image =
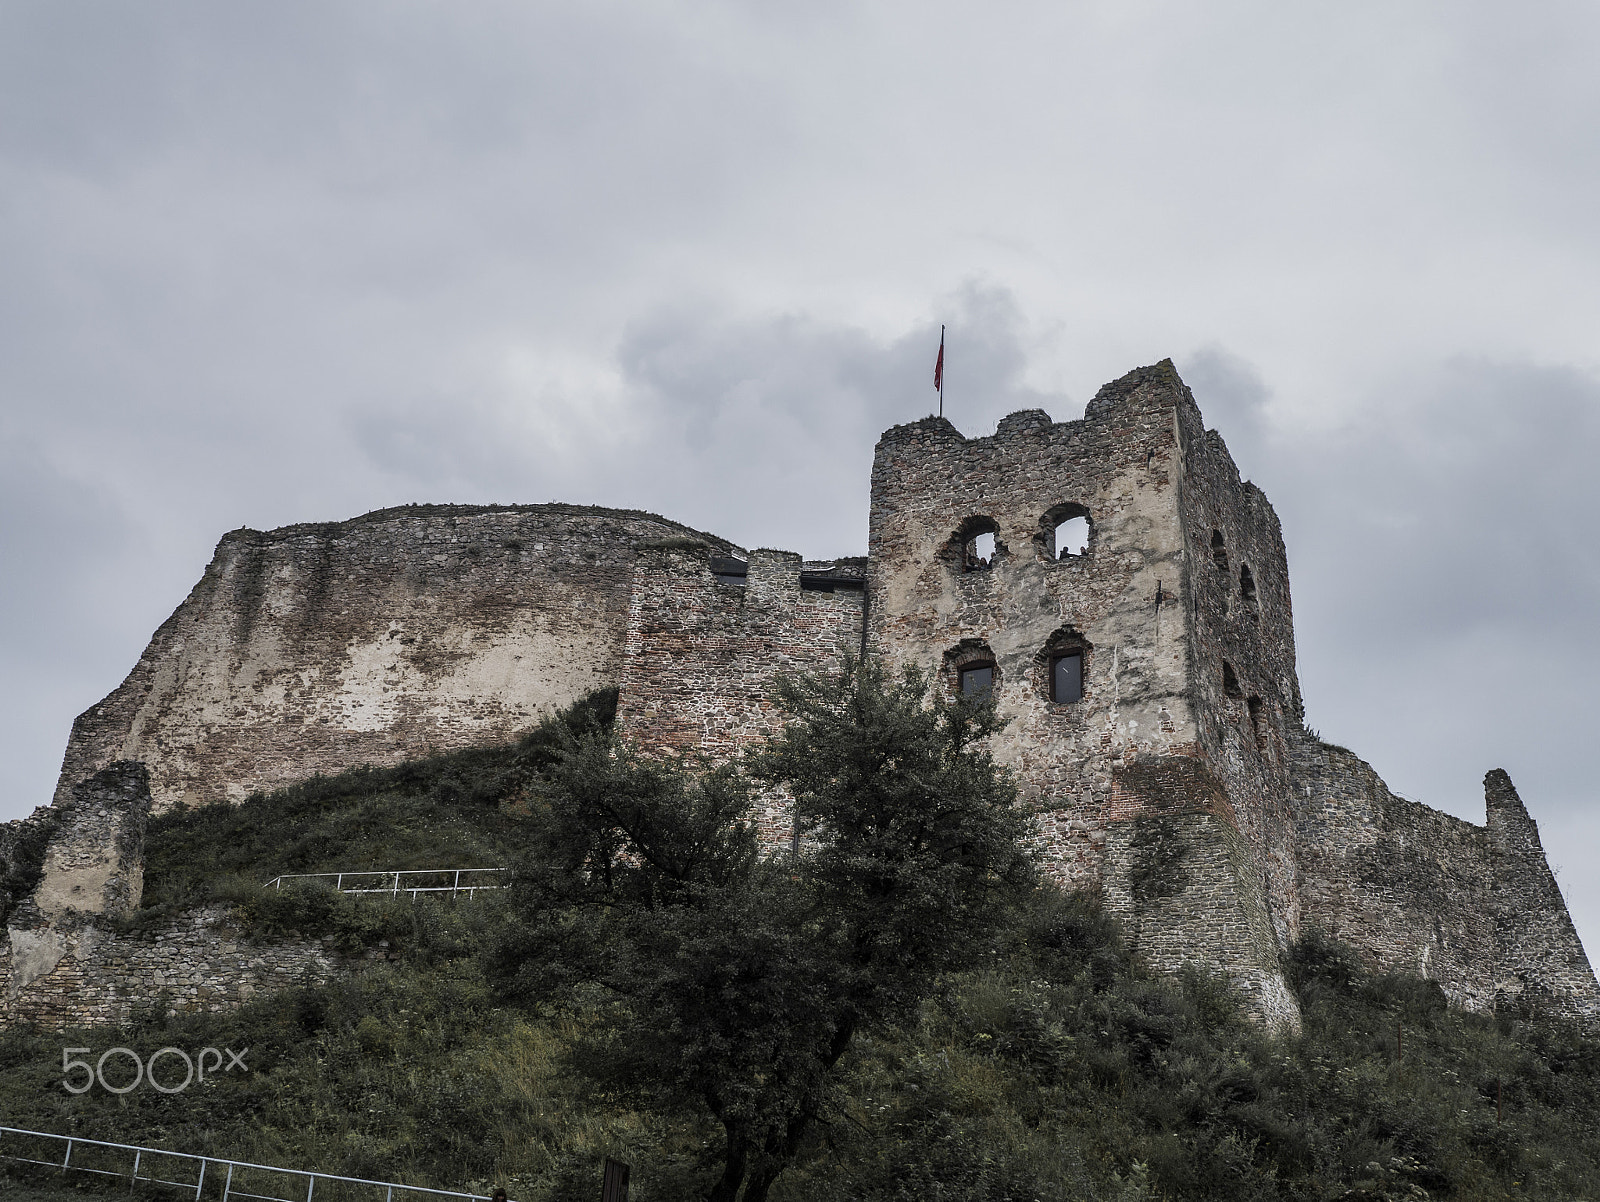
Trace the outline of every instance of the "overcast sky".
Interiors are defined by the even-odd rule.
[[[882,428],[927,414],[939,324],[950,327],[947,413],[970,436],[1023,406],[1074,419],[1101,383],[1169,355],[1285,524],[1309,723],[1368,758],[1398,792],[1481,823],[1483,772],[1505,766],[1537,819],[1589,947],[1600,949],[1600,809],[1595,765],[1600,417],[1600,9],[1591,4],[1379,3],[715,3],[110,3],[3,0],[0,20],[0,820],[48,800],[72,717],[116,686],[231,528],[342,518],[403,501],[578,502],[647,508],[743,542],[824,555],[864,553],[870,450]]]

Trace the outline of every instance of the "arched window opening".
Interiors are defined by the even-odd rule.
[[[1225,695],[1230,698],[1241,698],[1243,694],[1237,675],[1232,665],[1225,659],[1222,663],[1223,673],[1223,685]]]
[[[999,686],[1000,674],[993,651],[982,640],[966,639],[944,654],[945,687],[952,688],[956,697],[974,699],[991,692]]]
[[[1241,565],[1240,576],[1240,593],[1246,613],[1253,619],[1259,613],[1257,591],[1253,575],[1248,565]]]
[[[1052,704],[1070,705],[1083,700],[1089,665],[1090,648],[1080,632],[1070,626],[1062,626],[1051,635],[1034,661],[1036,684]]]
[[[1000,556],[1005,555],[1006,547],[998,541],[998,525],[993,519],[985,517],[972,517],[963,522],[953,535],[947,547],[946,556],[963,572],[981,572],[991,570]]]
[[[1213,561],[1218,571],[1226,573],[1230,567],[1224,538],[1220,530],[1213,529],[1211,541],[1211,552]]]
[[[1095,532],[1089,509],[1075,501],[1055,505],[1042,515],[1035,537],[1042,558],[1050,560],[1066,560],[1089,555],[1093,549]]]
[[[1054,534],[1057,559],[1064,559],[1081,556],[1087,553],[1089,542],[1089,523],[1087,517],[1080,516],[1071,518],[1057,526]]]

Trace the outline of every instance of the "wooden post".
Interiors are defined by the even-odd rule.
[[[629,1187],[630,1166],[607,1157],[604,1164],[601,1202],[627,1202]]]

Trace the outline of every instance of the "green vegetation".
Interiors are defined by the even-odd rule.
[[[929,679],[912,668],[891,680],[877,663],[846,664],[838,674],[780,682],[776,698],[792,721],[753,763],[755,774],[796,796],[799,826],[817,837],[817,847],[804,856],[761,860],[752,819],[751,781],[733,764],[695,767],[643,758],[607,738],[573,739],[553,779],[549,805],[535,820],[537,842],[512,899],[524,926],[506,942],[498,975],[524,1004],[592,1018],[578,1049],[591,1074],[659,1111],[703,1110],[723,1127],[722,1170],[707,1196],[710,1202],[762,1202],[815,1130],[843,1111],[838,1069],[861,1029],[912,1020],[942,974],[972,966],[982,955],[1009,903],[1019,901],[1033,881],[1012,786],[996,769],[982,741],[999,727],[991,700],[977,705],[929,700]]]
[[[773,1200],[942,1199],[1550,1199],[1600,1198],[1600,1042],[1553,1022],[1471,1015],[1448,1008],[1435,985],[1413,977],[1367,974],[1343,949],[1312,938],[1296,948],[1286,967],[1306,1018],[1302,1034],[1273,1038],[1250,1023],[1227,985],[1198,972],[1175,979],[1150,975],[1090,899],[1037,890],[979,940],[968,968],[941,972],[907,1006],[865,1020],[833,1069],[831,1089],[769,1194]],[[536,942],[505,951],[525,926],[503,894],[465,903],[356,901],[300,890],[263,904],[249,920],[262,939],[273,930],[390,941],[392,957],[326,986],[296,988],[227,1014],[166,1017],[157,1006],[120,1029],[0,1033],[0,1124],[447,1187],[506,1185],[520,1202],[595,1198],[604,1155],[631,1163],[636,1200],[704,1198],[724,1173],[727,1130],[683,1092],[620,1079],[608,1051],[633,1020],[624,997],[578,981],[546,995],[516,991],[562,961]],[[549,848],[539,817],[555,799],[557,750],[599,726],[604,706],[570,715],[512,748],[333,779],[251,802],[239,811],[167,816],[152,835],[153,908],[228,898],[238,882],[350,864],[336,843],[343,831],[371,856],[455,854],[472,863],[504,863],[510,847]],[[176,1095],[63,1091],[61,1047],[248,1048],[249,1074],[226,1074]],[[0,1191],[28,1202],[60,1202],[49,1178],[12,1174]],[[432,820],[443,832],[429,845],[402,827]],[[748,928],[759,935],[778,921],[763,913]],[[434,788],[449,775],[463,782],[448,796]]]

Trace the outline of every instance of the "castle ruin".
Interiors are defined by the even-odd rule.
[[[123,760],[147,766],[154,809],[244,796],[324,773],[507,739],[599,686],[618,686],[620,730],[645,747],[734,754],[777,728],[770,687],[777,672],[825,669],[854,649],[932,670],[948,693],[989,688],[1009,726],[993,739],[996,758],[1016,775],[1042,867],[1064,885],[1096,891],[1152,964],[1173,971],[1191,960],[1228,973],[1264,1022],[1292,1028],[1299,1015],[1280,968],[1282,951],[1312,928],[1355,946],[1374,968],[1420,971],[1465,1009],[1520,1008],[1592,1021],[1600,1017],[1600,992],[1524,805],[1503,771],[1486,777],[1486,823],[1479,827],[1393,795],[1365,762],[1304,729],[1284,542],[1271,504],[1240,472],[1168,361],[1105,385],[1077,421],[1057,423],[1039,409],[1010,414],[991,437],[967,439],[941,417],[892,428],[879,440],[873,465],[868,557],[818,563],[782,551],[747,550],[649,514],[568,506],[419,506],[381,511],[349,522],[227,534],[201,581],[158,632],[125,683],[74,723],[56,801],[67,806],[83,781]],[[16,966],[51,924],[34,909],[0,952],[9,1015],[36,1014],[73,955],[19,985]],[[775,851],[790,845],[794,821],[780,798],[760,813],[762,839]]]

